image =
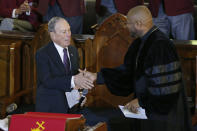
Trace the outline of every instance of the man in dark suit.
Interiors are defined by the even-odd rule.
[[[6,18],[1,22],[0,30],[13,30],[28,31],[32,31],[38,28],[39,24],[39,18],[37,14],[32,10],[34,3],[36,3],[36,0],[0,0],[0,17]]]
[[[39,5],[37,9],[38,12],[43,16],[43,20],[44,22],[48,22],[52,17],[56,16],[65,18],[71,27],[71,30],[72,34],[80,34],[82,33],[83,21],[83,14],[85,13],[85,9],[84,0],[39,0]]]
[[[36,111],[41,112],[67,113],[69,113],[69,110],[78,102],[80,97],[79,93],[77,89],[81,88],[86,89],[92,89],[93,84],[88,78],[84,78],[82,74],[78,74],[79,62],[79,58],[78,53],[76,48],[70,45],[71,36],[70,27],[66,20],[59,17],[55,17],[50,20],[48,24],[48,28],[52,42],[51,42],[37,51],[36,55],[37,75],[37,86],[36,107]]]

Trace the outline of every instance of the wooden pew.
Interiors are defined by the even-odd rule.
[[[0,86],[1,93],[0,94],[0,116],[3,117],[5,116],[6,112],[6,107],[12,103],[15,102],[19,103],[19,98],[22,96],[26,96],[26,95],[31,93],[32,91],[32,89],[30,88],[26,88],[22,89],[21,86],[22,81],[21,80],[21,70],[22,72],[21,65],[21,61],[22,63],[20,56],[21,48],[20,50],[21,42],[19,41],[14,42],[16,43],[12,43],[9,45],[0,45],[0,54],[1,59],[0,64],[1,72],[0,79],[1,79]]]
[[[10,104],[14,102],[20,103],[20,97],[31,93],[32,91],[30,87],[27,82],[28,77],[28,73],[29,69],[26,68],[29,66],[29,48],[27,44],[33,37],[33,33],[28,33],[25,35],[21,33],[18,32],[2,31],[0,33],[0,68],[1,72],[0,79],[1,79],[0,84],[0,118],[5,117],[6,113],[6,107]],[[25,100],[27,100],[30,102],[29,98]]]

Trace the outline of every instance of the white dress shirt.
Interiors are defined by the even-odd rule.
[[[70,108],[74,106],[75,104],[79,103],[80,95],[78,91],[79,90],[74,89],[70,92],[65,92],[66,98],[67,96],[67,101]],[[63,62],[64,53],[63,50],[65,48],[63,48],[57,44],[55,42],[54,44],[59,54],[62,61]],[[74,76],[72,76],[71,81],[71,88],[74,88],[75,87],[74,80]],[[69,50],[67,50],[67,53],[69,60],[70,63],[70,59]],[[71,63],[69,64],[71,65]],[[69,67],[71,68],[71,66]]]

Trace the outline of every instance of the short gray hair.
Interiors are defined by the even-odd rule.
[[[66,20],[64,18],[60,17],[53,17],[48,23],[48,31],[51,32],[55,32],[55,26],[57,22],[61,20]]]

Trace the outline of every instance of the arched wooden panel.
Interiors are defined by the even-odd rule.
[[[96,32],[95,36],[93,40],[87,40],[85,44],[85,50],[86,48],[85,55],[85,62],[87,70],[88,70],[92,72],[98,72],[103,67],[114,67],[118,66],[123,63],[124,58],[125,54],[127,51],[130,44],[134,39],[130,37],[129,31],[127,30],[126,25],[127,20],[125,16],[118,13],[111,16],[102,23]],[[125,104],[133,98],[133,94],[127,97],[116,96],[110,93],[106,87],[105,85],[96,85],[95,89],[92,90],[88,95],[88,100],[87,105],[91,106],[108,107],[117,107],[117,105],[121,104]]]

